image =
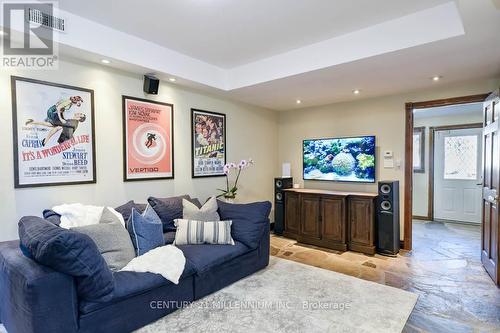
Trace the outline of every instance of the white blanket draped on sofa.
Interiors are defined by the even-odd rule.
[[[186,260],[182,251],[173,245],[167,245],[153,249],[142,255],[135,258],[126,265],[121,271],[148,272],[162,275],[166,279],[177,285],[184,270]]]
[[[85,205],[78,203],[73,204],[63,204],[52,208],[53,211],[61,216],[61,220],[60,227],[67,229],[95,224],[98,224],[101,218],[103,211],[105,207],[99,206]],[[109,210],[119,219],[121,224],[125,226],[125,222],[122,215],[112,208],[108,207]]]

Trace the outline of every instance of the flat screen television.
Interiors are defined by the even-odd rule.
[[[376,164],[375,143],[375,136],[360,136],[356,137],[331,138],[319,139],[309,139],[303,141],[303,180],[319,180],[349,182],[366,182],[371,183],[375,182],[375,168]]]

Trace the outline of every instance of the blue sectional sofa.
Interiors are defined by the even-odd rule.
[[[255,221],[255,228],[245,229],[252,231],[256,246],[249,246],[238,241],[238,234],[233,235],[236,245],[189,245],[179,246],[186,258],[185,270],[178,284],[173,284],[159,275],[151,273],[121,272],[113,273],[115,285],[111,300],[104,302],[90,302],[79,299],[77,295],[77,283],[74,277],[39,264],[24,254],[18,241],[0,243],[0,320],[5,326],[9,333],[24,332],[28,333],[115,332],[129,332],[146,325],[174,311],[189,302],[199,299],[224,287],[267,266],[269,262],[269,221],[266,216],[266,221]],[[165,234],[166,243],[172,242],[173,234]]]

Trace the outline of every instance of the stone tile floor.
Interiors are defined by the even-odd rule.
[[[500,332],[500,289],[496,287],[483,268],[480,261],[480,227],[476,226],[447,223],[413,221],[413,252],[403,252],[395,258],[377,255],[371,256],[353,252],[338,252],[307,245],[299,244],[293,240],[272,235],[271,240],[271,255],[346,274],[363,279],[407,290],[419,294],[419,299],[406,325],[404,332]]]

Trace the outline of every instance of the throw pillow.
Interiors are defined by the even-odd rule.
[[[232,220],[232,237],[236,240],[241,242],[252,249],[258,248],[259,243],[265,229],[270,227],[269,215],[272,207],[271,202],[258,202],[246,204],[232,204],[221,201],[218,201],[219,213],[222,220]]]
[[[93,240],[108,266],[113,271],[118,271],[129,263],[135,256],[135,250],[128,232],[114,213],[107,208],[104,208],[99,224],[80,227],[71,228],[71,230],[85,234]]]
[[[111,300],[114,289],[114,278],[105,261],[93,241],[88,236],[78,232],[61,228],[41,218],[32,216],[22,218],[19,223],[19,235],[22,246],[30,253],[32,258],[37,262],[60,272],[73,276],[76,282],[78,296],[84,300],[96,302],[105,302]]]
[[[162,228],[162,222],[154,210],[148,205],[143,213],[141,214],[134,208],[128,222],[128,231],[137,255],[137,257],[157,247],[164,245],[164,242]]]
[[[232,221],[200,221],[184,219],[176,219],[175,224],[177,228],[174,244],[176,245],[197,244],[206,244],[234,245],[234,241],[231,236],[231,227]]]
[[[220,219],[219,215],[217,212],[218,208],[217,201],[215,197],[211,197],[200,209],[193,203],[185,199],[182,200],[183,206],[183,219],[202,221],[219,221]]]
[[[147,204],[140,204],[136,203],[132,200],[120,206],[115,208],[115,210],[123,216],[124,220],[124,221],[128,221],[130,217],[132,210],[133,207],[141,213],[146,209]]]
[[[189,198],[191,199],[187,199],[191,202],[195,205],[197,206],[195,207],[201,208],[202,206],[202,205],[198,198]]]
[[[151,197],[147,199],[151,207],[153,208],[160,218],[163,224],[163,232],[171,231],[175,231],[174,219],[178,219],[183,217],[183,211],[182,200],[191,198],[187,195],[183,195],[185,196],[181,196],[166,198],[159,198]]]

